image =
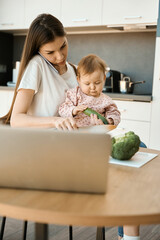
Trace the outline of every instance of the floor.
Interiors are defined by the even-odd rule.
[[[23,222],[19,220],[15,220],[10,218],[7,218],[3,240],[22,240],[22,238]],[[95,240],[96,238],[96,228],[94,227],[81,227],[77,226],[73,228],[73,239],[76,240]],[[160,240],[160,225],[150,225],[148,226],[141,226],[140,230],[141,234],[141,240]],[[67,226],[49,225],[49,240],[67,240],[69,239],[68,228]],[[108,227],[105,228],[106,234],[106,240],[117,240],[117,227],[107,228]],[[34,223],[30,222],[28,223],[27,236],[27,240],[34,240]],[[0,225],[2,219],[0,217]]]

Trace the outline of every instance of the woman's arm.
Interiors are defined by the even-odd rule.
[[[34,90],[28,89],[22,89],[18,91],[14,105],[11,117],[11,119],[10,123],[12,127],[29,127],[48,128],[66,129],[70,129],[69,130],[77,128],[75,122],[73,118],[68,118],[66,119],[58,117],[39,117],[28,115],[27,113],[33,99],[34,95]]]

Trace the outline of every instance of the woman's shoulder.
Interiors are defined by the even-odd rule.
[[[31,64],[35,63],[33,64],[37,63],[38,65],[42,65],[44,61],[41,56],[37,54],[37,55],[34,56],[30,61]]]
[[[48,65],[44,59],[38,54],[33,57],[32,58],[28,64],[27,68],[30,70],[34,70],[38,71],[43,72],[44,68],[47,72],[48,68]]]
[[[40,61],[39,56],[36,55],[30,60],[26,68],[22,77],[21,82],[19,88],[27,88],[35,90],[35,92],[37,92],[42,78],[41,71],[42,73],[41,59]]]
[[[27,65],[27,66],[26,70],[30,70],[28,71],[36,69],[41,69],[43,64],[41,59],[40,56],[36,55],[33,57],[32,58]]]

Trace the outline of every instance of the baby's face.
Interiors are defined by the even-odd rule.
[[[80,73],[80,77],[77,77],[78,82],[81,89],[83,93],[84,93],[89,96],[98,97],[99,97],[102,91],[105,81],[106,76],[104,74],[101,70],[96,70],[96,71],[90,74],[86,74]]]

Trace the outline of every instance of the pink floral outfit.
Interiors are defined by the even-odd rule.
[[[73,116],[72,112],[75,107],[79,105],[86,105],[99,113],[105,117],[106,119],[110,118],[114,121],[114,125],[118,125],[120,121],[120,113],[116,105],[110,97],[103,93],[101,93],[99,97],[97,97],[89,96],[83,93],[79,87],[75,87],[75,88],[67,90],[65,102],[60,105],[59,110],[59,115],[64,118]],[[77,126],[80,127],[91,126],[91,118],[83,113],[80,113],[73,118],[77,121],[76,122]]]

